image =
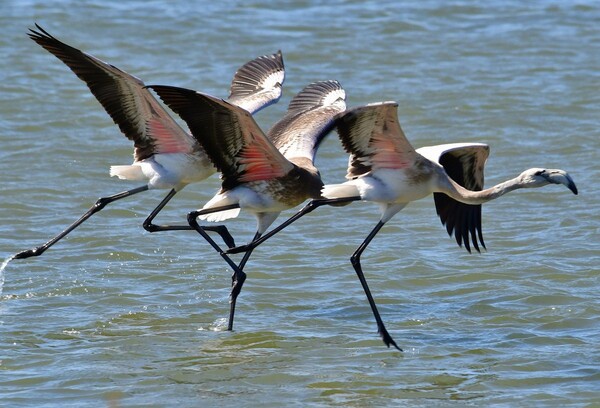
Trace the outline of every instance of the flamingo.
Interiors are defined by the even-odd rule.
[[[311,201],[295,215],[259,239],[247,245],[229,249],[226,253],[234,253],[255,248],[259,244],[304,215],[325,204],[342,204],[360,200],[378,203],[382,217],[351,257],[351,262],[367,297],[377,324],[379,334],[388,348],[392,345],[401,351],[385,327],[369,288],[360,263],[361,255],[384,224],[409,203],[433,194],[436,210],[449,235],[454,234],[457,243],[471,253],[470,241],[478,252],[485,246],[481,230],[481,204],[518,189],[540,187],[551,184],[563,184],[577,196],[578,190],[570,175],[563,170],[555,169],[532,168],[524,171],[516,177],[487,189],[483,189],[484,180],[483,175],[484,166],[489,153],[489,146],[482,143],[456,143],[425,147],[415,150],[406,138],[399,124],[397,110],[398,104],[394,102],[380,102],[347,110],[336,119],[337,130],[343,146],[350,155],[346,183],[325,185],[322,190],[323,199]]]
[[[314,165],[315,155],[321,141],[333,129],[334,117],[345,109],[345,91],[337,81],[322,81],[308,85],[291,100],[286,115],[265,135],[248,112],[223,100],[186,89],[164,86],[150,86],[166,104],[184,120],[222,175],[222,186],[219,192],[199,210],[190,212],[188,216],[188,223],[203,236],[233,269],[228,330],[232,330],[236,301],[246,278],[243,269],[253,250],[246,251],[239,265],[235,264],[198,224],[197,218],[213,221],[221,221],[238,216],[241,208],[252,212],[257,220],[257,229],[253,239],[258,239],[285,209],[293,208],[309,198],[320,198],[323,185],[318,169]]]
[[[166,189],[171,190],[146,219],[143,224],[144,229],[150,232],[173,230],[191,230],[190,226],[155,225],[151,222],[177,192],[188,184],[202,181],[217,171],[196,139],[179,126],[154,97],[141,80],[115,67],[60,41],[36,24],[38,31],[30,29],[29,37],[63,62],[85,83],[126,137],[134,142],[134,160],[132,165],[111,166],[110,175],[127,180],[146,181],[145,185],[98,199],[93,206],[76,221],[59,234],[42,245],[16,254],[14,258],[18,259],[38,256],[108,204],[144,191],[155,189]],[[279,100],[285,75],[282,55],[280,51],[272,55],[261,56],[247,63],[236,72],[231,85],[229,101],[253,113]],[[233,239],[224,226],[205,227],[220,234],[228,246],[233,246]]]

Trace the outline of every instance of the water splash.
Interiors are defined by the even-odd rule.
[[[2,295],[4,282],[5,281],[4,276],[4,271],[9,262],[14,259],[15,255],[11,255],[1,264],[0,269],[0,296]]]
[[[218,318],[218,319],[214,321],[210,328],[210,330],[215,331],[224,331],[227,329],[228,319],[226,318]]]

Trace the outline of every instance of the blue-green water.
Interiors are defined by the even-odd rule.
[[[419,1],[405,2],[319,1],[247,2],[11,0],[0,3],[0,63],[0,258],[40,244],[72,222],[100,197],[138,186],[108,177],[109,165],[130,163],[132,148],[84,85],[61,63],[25,36],[36,21],[52,34],[143,79],[146,83],[184,86],[225,97],[234,69],[256,56],[283,50],[287,73],[282,101],[256,116],[265,129],[284,113],[290,97],[311,81],[337,79],[346,87],[349,106],[396,99],[404,131],[415,146],[463,141],[486,142],[492,147],[486,170],[486,185],[496,184],[530,167],[562,168],[570,172],[581,191],[577,197],[560,186],[512,193],[484,206],[484,231],[488,252],[471,255],[456,246],[439,222],[431,198],[409,205],[385,226],[362,257],[364,270],[387,327],[405,353],[388,350],[379,339],[368,304],[348,258],[378,220],[377,206],[367,203],[317,210],[258,249],[246,268],[248,279],[238,302],[235,331],[225,332],[231,270],[195,232],[146,234],[140,224],[165,193],[158,190],[110,205],[42,256],[8,263],[0,296],[0,398],[2,406],[122,406],[390,407],[395,406],[600,406],[599,204],[600,4],[594,1]],[[178,194],[157,221],[176,223],[208,200],[220,185],[217,175]],[[316,163],[328,184],[343,181],[347,159],[334,133],[320,149]],[[256,224],[252,216],[244,215],[228,224],[240,242],[251,238]]]

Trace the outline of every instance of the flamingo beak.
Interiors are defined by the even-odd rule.
[[[548,170],[548,179],[551,183],[556,184],[563,184],[576,195],[578,194],[578,190],[573,180],[569,174],[562,170],[557,169],[553,170]]]

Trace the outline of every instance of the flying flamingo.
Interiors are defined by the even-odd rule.
[[[309,198],[320,198],[323,185],[318,171],[314,164],[315,155],[321,141],[333,129],[334,117],[345,109],[345,92],[337,81],[324,81],[310,84],[291,100],[286,115],[265,135],[248,112],[223,100],[189,90],[165,86],[150,86],[166,104],[184,120],[222,175],[223,182],[220,190],[201,210],[193,211],[188,215],[188,221],[220,254],[233,270],[228,330],[232,329],[236,300],[246,278],[243,269],[251,254],[252,250],[246,251],[238,267],[223,251],[199,226],[197,218],[213,221],[220,221],[237,216],[242,208],[251,212],[257,217],[257,230],[253,240],[258,239],[274,221],[283,210],[295,207]]]
[[[127,138],[134,142],[134,160],[132,165],[111,166],[110,175],[121,179],[146,181],[146,185],[98,199],[94,205],[76,221],[59,234],[41,246],[20,252],[13,257],[18,259],[41,255],[45,251],[109,203],[151,189],[170,189],[166,196],[144,221],[143,228],[150,232],[172,230],[191,230],[190,226],[155,225],[151,222],[177,192],[189,184],[203,180],[217,171],[196,139],[179,126],[154,97],[141,80],[115,67],[58,40],[36,24],[38,31],[31,29],[29,34],[30,38],[65,63],[88,87]],[[236,72],[231,85],[229,101],[253,113],[279,100],[285,75],[281,51],[271,55],[259,57],[247,63]],[[229,247],[233,245],[233,239],[224,226],[204,227],[219,233]]]
[[[514,178],[484,190],[483,169],[489,153],[489,146],[479,143],[459,143],[425,147],[415,150],[407,140],[399,124],[396,102],[383,102],[350,109],[340,115],[336,122],[338,133],[344,148],[350,155],[346,178],[350,180],[341,184],[325,185],[322,191],[324,199],[311,201],[295,215],[259,239],[247,245],[234,248],[226,252],[233,253],[252,249],[302,216],[325,204],[341,204],[359,200],[372,201],[380,205],[381,219],[351,257],[351,262],[363,287],[377,323],[378,331],[386,345],[400,349],[385,328],[362,271],[360,256],[385,223],[412,201],[423,198],[433,193],[437,213],[450,236],[454,233],[457,243],[471,252],[469,240],[478,252],[479,244],[485,248],[481,230],[481,204],[497,198],[516,189],[540,187],[550,184],[562,184],[578,195],[577,188],[569,174],[562,170],[535,168],[529,169]]]

